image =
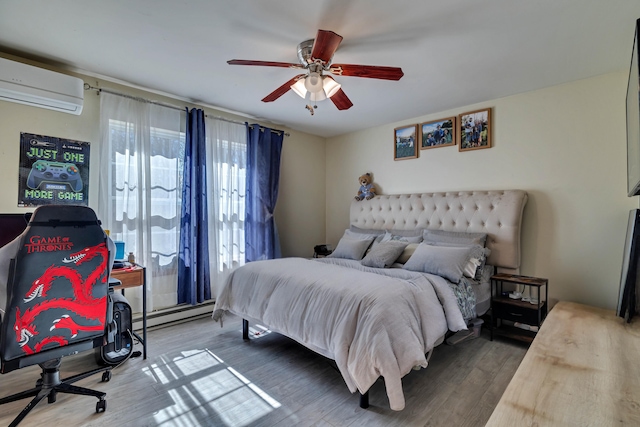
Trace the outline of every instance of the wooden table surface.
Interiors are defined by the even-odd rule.
[[[550,312],[488,422],[485,426],[640,426],[640,315],[627,325],[622,318],[616,317],[613,310],[606,310],[568,302],[559,302]]]
[[[135,267],[131,267],[122,269],[112,269],[111,273],[111,277],[117,279],[121,281],[121,285],[115,286],[114,285],[114,289],[126,289],[126,288],[142,286],[144,283],[144,269],[140,266],[136,265]]]

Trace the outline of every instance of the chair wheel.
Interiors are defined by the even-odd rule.
[[[106,410],[106,404],[107,404],[106,400],[99,400],[96,404],[96,413],[105,412]]]
[[[111,380],[112,375],[111,370],[107,370],[109,371],[105,371],[102,376],[102,382],[107,382]]]

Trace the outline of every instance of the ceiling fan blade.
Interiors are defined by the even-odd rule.
[[[228,64],[233,65],[246,65],[259,66],[278,67],[300,69],[305,68],[300,64],[292,63],[276,62],[268,61],[246,60],[241,60],[235,59],[227,61]]]
[[[335,75],[350,76],[372,78],[390,80],[400,80],[404,74],[401,68],[396,67],[376,66],[345,64],[331,64],[329,71]]]
[[[343,37],[331,31],[323,30],[319,30],[313,44],[311,55],[312,59],[319,59],[326,63],[330,61],[333,55],[342,41]]]
[[[339,110],[346,110],[352,107],[353,103],[350,100],[346,95],[342,89],[339,89],[334,95],[330,97],[331,100],[338,109]]]
[[[299,74],[291,79],[271,93],[261,100],[264,102],[270,102],[274,101],[283,95],[290,90],[291,85],[292,85],[300,78],[305,76],[305,74]]]

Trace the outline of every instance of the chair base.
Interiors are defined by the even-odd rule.
[[[57,393],[62,393],[93,396],[99,399],[96,405],[96,412],[104,412],[106,409],[106,393],[82,387],[71,385],[75,382],[100,372],[104,372],[102,379],[103,382],[109,381],[111,377],[111,367],[102,367],[61,380],[59,375],[60,359],[46,362],[40,364],[42,371],[40,380],[38,380],[34,388],[6,397],[0,399],[0,405],[31,397],[34,397],[31,401],[12,422],[8,427],[13,427],[18,425],[38,403],[46,397],[49,403],[53,403],[56,401]]]

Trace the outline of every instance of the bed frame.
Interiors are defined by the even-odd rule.
[[[401,230],[425,229],[464,232],[487,233],[486,246],[492,251],[486,262],[496,267],[499,272],[519,274],[521,252],[520,237],[523,212],[528,196],[524,190],[496,190],[494,191],[477,191],[443,192],[376,196],[370,200],[352,201],[350,209],[350,225],[362,229]],[[365,408],[369,407],[369,393],[360,394],[360,407]],[[243,339],[249,340],[249,322],[243,318]]]

